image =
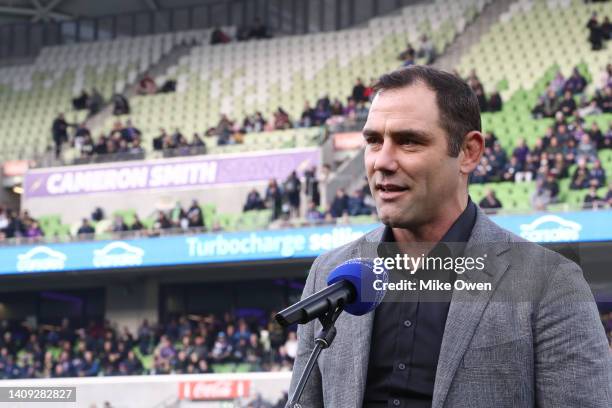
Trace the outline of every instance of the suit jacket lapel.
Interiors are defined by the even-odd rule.
[[[509,266],[509,261],[505,255],[510,248],[510,244],[506,242],[496,242],[492,240],[487,244],[480,244],[477,240],[471,239],[464,255],[473,257],[486,255],[485,267],[483,271],[472,270],[456,278],[469,282],[476,282],[491,283],[492,290],[475,291],[461,290],[455,290],[452,296],[440,352],[436,375],[432,407],[437,408],[443,407],[454,376],[484,311],[500,279]]]
[[[351,394],[356,398],[346,407],[361,407],[362,405],[366,385],[372,332],[374,317],[374,311],[355,319],[355,324],[353,328],[355,335],[355,343],[351,345],[353,352],[353,361],[356,384],[350,386],[357,391]],[[377,256],[376,248],[382,237],[384,227],[380,227],[366,235],[360,245],[357,246],[355,256],[361,258],[366,258],[370,259]],[[346,387],[346,384],[341,385]]]

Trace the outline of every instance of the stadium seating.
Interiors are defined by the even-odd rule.
[[[440,52],[475,18],[489,0],[473,0],[457,2],[449,0],[439,0],[432,4],[421,4],[403,8],[398,15],[375,18],[364,28],[246,42],[237,42],[221,45],[202,45],[194,47],[190,53],[169,69],[165,77],[177,78],[177,93],[148,96],[137,96],[131,99],[132,111],[129,116],[143,131],[143,146],[150,147],[150,140],[160,127],[171,129],[178,127],[189,137],[216,125],[222,112],[237,120],[260,110],[265,118],[271,118],[273,112],[281,105],[293,119],[299,118],[306,100],[312,103],[324,95],[344,101],[358,76],[365,81],[399,66],[398,55],[409,41],[417,48],[420,35],[427,34],[434,42]],[[110,129],[116,118],[109,118],[102,128],[94,130],[93,134]],[[128,116],[118,118],[124,121]]]
[[[32,65],[6,67],[0,68],[0,119],[3,126],[0,141],[0,161],[11,159],[30,159],[44,152],[51,143],[51,125],[58,112],[67,112],[67,122],[78,123],[86,119],[87,111],[72,111],[71,99],[84,89],[89,91],[96,87],[105,99],[109,99],[116,90],[123,90],[126,84],[134,82],[139,74],[143,73],[179,44],[196,40],[208,39],[209,30],[198,30],[188,32],[172,33],[79,44],[44,47]]]
[[[587,41],[588,33],[586,23],[594,10],[603,16],[612,14],[612,2],[585,4],[578,0],[522,0],[513,4],[508,12],[500,17],[500,21],[491,28],[472,49],[463,56],[458,68],[462,74],[466,74],[471,68],[476,68],[485,88],[490,90],[502,85],[501,93],[506,100],[513,96],[517,91],[533,89],[536,84],[553,65],[558,64],[563,73],[567,75],[575,65],[583,64],[593,77],[597,77],[604,69],[610,58],[609,52],[592,52]]]
[[[512,4],[510,8],[479,42],[464,54],[458,67],[459,72],[465,76],[471,69],[475,69],[486,90],[499,90],[505,102],[502,112],[482,114],[484,130],[495,132],[503,148],[510,153],[515,146],[517,139],[524,137],[530,148],[552,123],[552,119],[532,119],[531,110],[559,69],[567,78],[575,66],[590,82],[586,93],[594,92],[596,82],[610,60],[610,51],[591,51],[587,40],[589,34],[585,24],[594,10],[603,16],[612,14],[612,3],[585,4],[577,0],[522,0]],[[494,189],[507,210],[530,210],[529,198],[535,187],[532,183],[526,192],[521,184],[507,196],[504,183],[490,183],[486,186]],[[586,191],[568,191],[569,180],[561,180],[559,199],[564,203],[556,207],[565,208],[581,206]],[[586,125],[597,122],[601,129],[607,129],[612,120],[612,113],[585,117]],[[607,156],[608,152],[600,151],[602,163],[607,175],[612,174],[612,165]],[[483,187],[473,185],[469,188],[473,198],[478,199],[485,193]]]

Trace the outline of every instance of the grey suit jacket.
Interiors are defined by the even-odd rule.
[[[488,254],[484,270],[466,272],[461,279],[492,283],[492,291],[453,291],[438,362],[433,398],[433,408],[452,407],[612,407],[612,357],[592,294],[580,268],[574,263],[552,251],[526,241],[494,224],[482,211],[478,210],[476,221],[465,251],[466,256]],[[336,323],[337,335],[331,347],[322,352],[300,401],[303,407],[353,408],[361,407],[365,388],[374,313],[356,317],[343,312]],[[383,226],[350,243],[320,256],[314,262],[306,282],[303,298],[325,287],[327,275],[339,264],[351,258],[377,256],[371,251],[382,238]],[[314,337],[321,327],[317,320],[298,328],[298,353],[294,366],[290,394],[294,390],[312,349]]]

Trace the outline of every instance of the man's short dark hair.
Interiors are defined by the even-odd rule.
[[[452,157],[458,157],[465,135],[471,131],[481,131],[481,121],[479,104],[476,96],[467,83],[460,78],[450,73],[426,66],[414,65],[384,75],[380,77],[374,87],[375,92],[402,88],[421,82],[436,94],[436,101],[440,114],[440,125],[448,134],[448,154]]]

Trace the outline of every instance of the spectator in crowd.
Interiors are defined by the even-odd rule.
[[[479,207],[491,213],[497,212],[495,210],[502,208],[502,203],[498,199],[495,194],[495,190],[488,188],[486,191],[485,196],[479,203]],[[492,211],[488,211],[489,210],[494,210]]]
[[[53,140],[55,144],[55,157],[59,158],[61,151],[63,143],[66,143],[68,140],[68,127],[74,125],[71,125],[66,121],[63,113],[59,113],[53,122],[52,127],[52,132]]]
[[[605,187],[606,175],[605,170],[602,168],[601,161],[597,158],[594,162],[592,167],[589,172],[590,179],[589,182],[591,183],[595,180],[595,188]]]
[[[135,231],[140,231],[144,229],[145,228],[137,214],[136,215],[135,213],[133,222],[130,228],[130,230]]]
[[[587,188],[590,178],[590,173],[586,165],[586,160],[579,160],[576,168],[572,177],[569,188],[573,190],[579,189],[583,189]]]
[[[160,128],[159,130],[160,134],[156,137],[153,140],[153,149],[157,151],[159,151],[163,150],[164,142],[167,139],[168,135],[165,129],[164,128]]]
[[[73,99],[72,100],[72,104],[74,109],[77,110],[82,110],[87,109],[87,108],[89,104],[89,94],[83,89],[79,95]]]
[[[188,224],[189,228],[204,228],[205,225],[203,213],[198,201],[193,199],[190,207],[187,211]]]
[[[169,219],[171,223],[173,228],[180,228],[184,230],[188,228],[188,221],[187,214],[179,201],[177,201],[174,208],[170,212]]]
[[[296,171],[293,171],[286,180],[284,184],[284,191],[291,211],[291,215],[295,217],[299,217],[300,211],[300,207],[301,181],[297,175]]]
[[[605,33],[603,31],[601,26],[598,21],[597,13],[594,12],[588,22],[586,26],[589,31],[589,35],[588,39],[591,44],[591,50],[596,51],[601,50],[603,46],[603,42]]]
[[[278,130],[282,130],[291,128],[291,122],[288,113],[280,107],[279,106],[277,110],[274,114],[274,129]]]
[[[315,110],[313,114],[313,125],[318,126],[324,125],[329,117],[331,116],[331,112],[326,106],[324,101],[319,101]]]
[[[143,95],[151,95],[157,93],[157,86],[155,82],[151,76],[146,72],[139,81],[139,85],[137,90],[138,94]]]
[[[114,218],[113,222],[112,227],[111,226],[113,232],[117,232],[121,233],[129,230],[129,229],[125,222],[122,216],[117,214]]]
[[[368,207],[365,203],[365,198],[364,193],[362,189],[359,189],[354,191],[351,197],[349,197],[347,205],[348,214],[351,216],[369,215],[372,213],[372,209]]]
[[[588,162],[595,162],[597,159],[597,152],[595,144],[591,140],[590,136],[586,133],[581,137],[580,142],[576,148],[577,152],[576,160],[581,161],[579,160],[584,160]]]
[[[516,156],[512,156],[509,161],[505,166],[502,173],[502,181],[513,181],[511,182],[517,181],[517,175],[523,171],[523,165],[521,165]]]
[[[210,40],[210,44],[212,45],[230,43],[231,39],[228,34],[225,33],[220,27],[216,26],[215,26],[211,34]]]
[[[82,223],[77,232],[77,235],[81,236],[82,235],[94,234],[95,232],[94,228],[92,226],[87,218],[82,218]]]
[[[127,97],[119,92],[114,94],[112,98],[113,108],[113,115],[117,116],[122,115],[126,115],[130,113],[130,108],[129,103]]]
[[[558,201],[559,186],[554,174],[550,171],[546,176],[544,183],[542,188],[548,191],[549,195],[550,203],[554,203]]]
[[[588,209],[597,209],[604,206],[605,202],[602,198],[598,196],[597,189],[596,185],[590,185],[589,190],[584,198],[583,204],[583,208]]]
[[[414,48],[412,47],[411,43],[407,43],[406,49],[399,54],[398,59],[403,62],[402,63],[402,67],[407,67],[415,64],[415,60],[416,52]]]
[[[305,102],[304,103],[304,108],[302,111],[302,116],[300,117],[299,126],[302,127],[310,127],[314,121],[314,109],[309,105],[311,104],[307,101]]]
[[[105,214],[103,209],[100,207],[96,207],[93,212],[92,211],[91,218],[92,220],[97,222],[105,218]]]
[[[272,209],[273,213],[272,218],[274,220],[278,219],[282,213],[282,194],[275,179],[269,181],[266,191],[265,198],[266,206],[268,209]]]
[[[534,192],[531,197],[531,205],[534,210],[539,211],[544,211],[547,207],[551,200],[550,197],[550,191],[544,187],[544,182],[543,178],[536,181],[536,188]]]
[[[271,37],[271,36],[268,31],[268,28],[265,26],[260,18],[256,18],[253,25],[250,30],[248,36],[251,39],[266,39]]]
[[[603,21],[601,25],[601,29],[603,36],[603,40],[608,40],[612,38],[612,25],[608,16],[605,16]]]
[[[160,88],[159,87],[158,93],[171,93],[176,91],[177,83],[176,79],[172,78],[167,78],[164,82]]]
[[[485,183],[491,181],[495,172],[494,167],[490,163],[488,158],[483,155],[481,161],[474,171],[471,176],[471,183]]]
[[[254,210],[260,210],[265,209],[265,204],[258,191],[254,187],[249,193],[245,204],[243,207],[243,212]]]
[[[572,93],[568,90],[566,90],[563,99],[559,105],[560,110],[564,113],[565,116],[569,116],[573,115],[573,114],[576,109],[576,104],[573,98]]]
[[[213,346],[210,356],[213,361],[219,363],[224,363],[229,362],[233,351],[233,346],[228,339],[226,333],[221,331],[217,334],[217,338]]]
[[[485,132],[484,135],[484,139],[485,147],[488,148],[493,148],[495,141],[496,143],[498,139],[497,138],[493,132]]]
[[[76,129],[73,140],[73,145],[77,151],[81,152],[83,151],[83,147],[86,141],[90,142],[91,138],[91,134],[84,121],[76,127]]]
[[[226,145],[231,142],[230,138],[232,134],[233,123],[226,114],[222,114],[218,123],[216,127],[216,133],[218,136],[217,145]]]
[[[353,88],[351,95],[352,99],[358,103],[359,102],[365,102],[368,100],[365,96],[365,89],[366,89],[361,78],[357,78],[356,82]]]
[[[95,88],[93,88],[89,101],[88,110],[89,108],[89,117],[96,115],[97,113],[101,111],[104,105],[104,99],[100,92]]]
[[[323,214],[319,211],[316,205],[313,201],[309,201],[305,217],[308,224],[318,224],[322,222],[324,218]]]
[[[35,220],[29,220],[26,224],[26,231],[25,236],[29,238],[38,238],[44,236],[44,234],[37,221]]]
[[[172,224],[167,215],[162,211],[158,211],[157,219],[156,220],[154,224],[154,229],[157,230],[168,229],[172,228]]]
[[[489,112],[498,112],[502,110],[503,106],[503,102],[500,94],[496,89],[489,97],[488,104],[488,108]]]
[[[348,207],[349,197],[344,189],[339,189],[336,194],[335,198],[332,202],[330,209],[330,213],[333,218],[337,218],[341,217],[344,213],[348,211]]]
[[[417,57],[425,59],[425,64],[429,65],[433,63],[437,57],[437,53],[434,45],[430,38],[425,34],[420,37],[420,45],[417,53]]]
[[[317,207],[320,205],[321,201],[319,186],[319,177],[317,177],[317,173],[316,166],[314,166],[304,172],[305,186],[305,193],[313,202]]]
[[[475,91],[476,96],[479,104],[480,110],[482,112],[487,112],[488,110],[488,102],[484,93],[484,91],[482,87],[478,87]]]
[[[466,81],[472,90],[476,93],[477,90],[482,90],[483,95],[484,93],[484,89],[482,83],[479,78],[477,74],[475,69],[472,69],[466,79]]]
[[[517,144],[514,150],[513,149],[512,157],[516,158],[518,163],[522,165],[524,165],[526,161],[527,156],[530,152],[528,147],[524,138],[520,138],[519,140],[518,138]]]
[[[332,116],[342,116],[344,113],[344,108],[341,102],[337,98],[335,99],[334,99],[331,105],[330,110]]]
[[[560,152],[555,155],[553,165],[551,171],[557,179],[565,178],[568,177],[568,167],[565,159],[562,152]]]
[[[572,71],[571,76],[567,80],[564,87],[565,92],[569,91],[573,95],[582,94],[587,84],[587,82],[583,75],[580,72],[576,66]]]

